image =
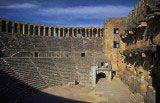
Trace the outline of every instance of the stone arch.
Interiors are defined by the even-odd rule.
[[[103,72],[99,72],[101,73],[96,74],[96,83],[102,78],[106,78],[106,74]]]

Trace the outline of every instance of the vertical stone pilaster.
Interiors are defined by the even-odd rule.
[[[40,36],[40,26],[37,26],[38,30],[38,36]]]
[[[78,37],[78,28],[76,28],[76,37]]]
[[[98,28],[96,28],[96,37],[98,37]]]
[[[45,33],[46,29],[45,31],[45,26],[43,26],[43,36],[47,35]]]
[[[67,28],[67,37],[69,37],[69,28]]]
[[[102,37],[102,30],[100,28],[100,37]]]
[[[62,36],[63,35],[64,38],[65,36],[65,28],[62,28],[63,32]]]
[[[23,25],[22,23],[22,33],[24,36],[25,32],[24,23]]]
[[[85,27],[84,30],[85,37],[87,37],[87,29]]]
[[[58,28],[58,37],[60,37],[60,28]]]
[[[74,39],[74,28],[72,28],[72,36]]]
[[[56,35],[54,26],[53,29],[53,37],[57,37],[54,35]]]
[[[90,28],[88,28],[88,36],[89,38],[91,34],[90,33]]]
[[[51,36],[51,27],[48,27],[48,36]]]
[[[30,33],[30,25],[28,25],[28,35],[32,35]]]
[[[35,25],[33,25],[33,35],[36,35]]]
[[[80,28],[80,32],[82,39],[83,37],[82,32],[82,28]]]

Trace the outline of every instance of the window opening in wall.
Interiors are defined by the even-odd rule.
[[[97,29],[95,27],[93,31],[93,36],[96,37],[97,31]]]
[[[85,29],[82,29],[82,36],[85,37]]]
[[[74,37],[77,37],[77,33],[75,28],[74,31]]]
[[[28,34],[28,25],[25,25],[25,34]]]
[[[101,37],[103,37],[103,29],[101,29],[101,35],[102,33]]]
[[[12,33],[12,22],[8,22],[8,32],[11,33]]]
[[[101,67],[104,66],[104,62],[101,62]]]
[[[45,36],[49,36],[49,27],[46,27],[45,30]]]
[[[38,27],[36,25],[35,30],[35,35],[38,35]]]
[[[43,27],[44,26],[41,26],[40,29],[40,36],[43,36],[43,30],[44,32]]]
[[[2,25],[1,23],[2,27],[2,32],[6,32],[6,21],[2,20]]]
[[[85,57],[85,53],[81,53],[81,57]]]
[[[114,28],[114,34],[119,34],[119,28]]]
[[[53,34],[54,28],[51,28],[51,36],[54,36],[54,32]]]
[[[18,24],[16,22],[14,25],[14,33],[18,33]]]
[[[20,34],[23,34],[23,24],[20,24]]]
[[[58,34],[59,30],[57,27],[55,30],[55,34],[56,36],[54,37],[59,37],[59,32]]]
[[[69,29],[69,37],[72,37],[72,29]]]
[[[89,37],[89,32],[87,28],[86,35],[87,33],[87,37]]]
[[[90,29],[90,37],[92,37],[92,29]]]
[[[38,52],[34,52],[34,57],[39,57],[39,53]]]
[[[63,28],[61,28],[60,31],[60,37],[63,37]]]
[[[33,25],[31,25],[30,28],[30,35],[33,35]]]
[[[113,48],[119,48],[120,46],[120,45],[118,41],[114,41],[113,44]]]
[[[67,28],[66,27],[64,30],[64,37],[69,37],[67,36],[68,34],[67,35],[68,32]]]

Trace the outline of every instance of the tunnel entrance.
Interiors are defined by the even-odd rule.
[[[96,84],[100,79],[105,78],[106,78],[106,74],[102,72],[101,72],[97,74],[96,77]]]

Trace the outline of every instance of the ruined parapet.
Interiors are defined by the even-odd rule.
[[[41,36],[58,37],[72,37],[77,38],[77,37],[79,38],[84,37],[88,38],[103,37],[103,28],[97,27],[63,27],[49,26],[45,25],[33,24],[23,22],[19,22],[5,19],[0,19],[0,32],[10,34],[27,35]]]

